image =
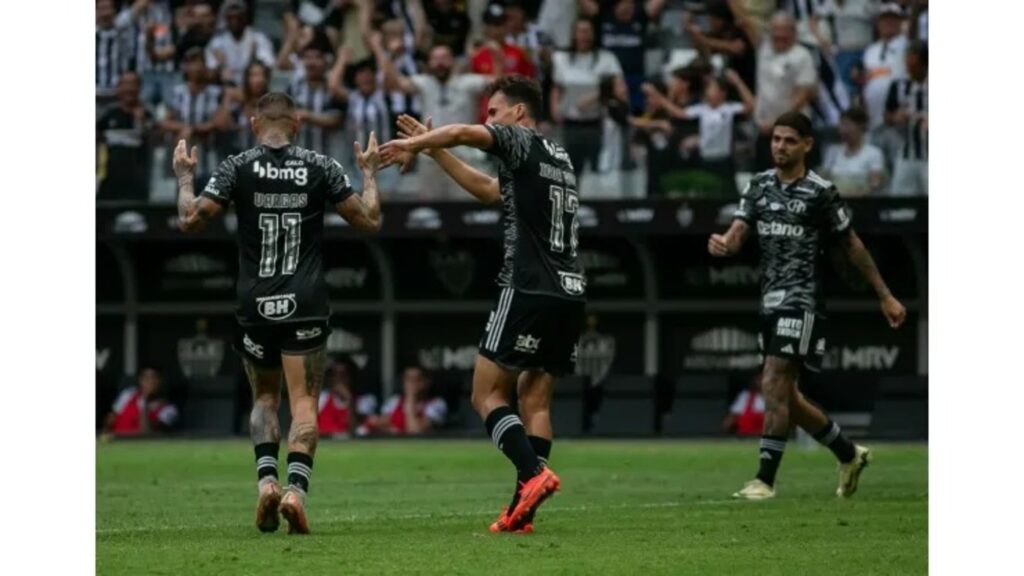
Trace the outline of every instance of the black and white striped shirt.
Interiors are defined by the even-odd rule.
[[[901,158],[909,160],[928,160],[928,152],[927,130],[923,127],[928,111],[928,88],[927,79],[916,81],[910,78],[902,78],[891,82],[886,103],[886,112],[894,112],[902,108],[908,112],[908,118],[905,130],[904,141],[900,154]]]
[[[379,89],[368,96],[356,90],[349,91],[348,100],[348,125],[355,140],[365,143],[371,131],[374,131],[379,142],[389,141],[392,137],[392,118],[387,99],[383,90]]]
[[[419,118],[422,110],[422,102],[417,94],[408,94],[400,90],[395,90],[388,93],[389,105],[394,120],[397,116],[404,113]],[[394,61],[395,68],[400,74],[408,78],[421,72],[411,51],[407,51]],[[378,83],[383,86],[383,71],[379,71],[378,76]]]
[[[174,45],[174,24],[169,6],[166,0],[158,0],[149,4],[145,12],[137,18],[133,18],[131,7],[125,7],[118,16],[116,21],[119,28],[131,30],[135,69],[140,72],[174,72],[174,58],[159,62],[151,62],[146,47],[147,29],[151,26],[155,27],[154,40],[154,48],[159,49]]]
[[[170,109],[180,122],[193,126],[211,122],[221,103],[222,91],[219,85],[208,85],[196,93],[191,92],[188,83],[180,83],[173,88]],[[205,153],[200,155],[199,165],[196,171],[203,173],[210,168],[216,159],[209,159]],[[212,147],[207,147],[206,152],[212,152]]]
[[[289,93],[295,101],[297,107],[318,115],[328,113],[341,114],[342,106],[329,92],[326,82],[314,87],[305,77],[292,83],[289,89]],[[317,151],[327,156],[331,156],[331,136],[332,130],[302,122],[296,144],[304,148]]]
[[[96,43],[96,95],[106,97],[113,96],[116,91],[117,82],[122,74],[133,69],[133,44],[130,30],[116,26],[106,29],[96,28]]]

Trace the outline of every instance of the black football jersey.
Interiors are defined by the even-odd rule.
[[[277,149],[260,145],[223,160],[201,195],[224,205],[234,202],[238,221],[239,267],[236,316],[242,326],[325,319],[330,315],[327,290],[324,280],[321,248],[325,206],[338,204],[353,193],[348,177],[337,161],[316,152],[292,145]]]
[[[761,313],[769,314],[779,310],[798,310],[824,313],[823,290],[827,248],[835,235],[849,233],[852,216],[847,205],[840,197],[835,185],[809,170],[804,176],[785,186],[779,180],[774,169],[755,175],[742,194],[735,217],[750,223],[758,238],[761,251],[760,263],[762,296]]]
[[[504,263],[497,280],[499,285],[527,293],[547,295],[572,300],[585,300],[585,277],[578,258],[578,227],[577,214],[579,199],[573,167],[563,147],[547,139],[532,129],[516,125],[486,125],[493,137],[493,144],[488,152],[499,159],[499,185],[503,205],[502,222],[504,233]]]

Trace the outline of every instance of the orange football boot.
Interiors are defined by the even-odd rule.
[[[294,490],[288,490],[285,494],[280,505],[280,512],[289,525],[288,534],[309,534],[310,532],[304,508],[304,497]]]
[[[260,487],[256,513],[256,522],[258,529],[262,532],[273,532],[277,530],[280,522],[278,510],[282,497],[281,489],[277,483],[268,481]]]
[[[507,514],[511,526],[516,526],[522,523],[525,528],[524,519],[530,518],[543,502],[557,491],[560,486],[560,479],[550,468],[546,467],[525,483],[520,491],[519,500],[514,509]]]

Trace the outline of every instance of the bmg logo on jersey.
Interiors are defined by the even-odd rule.
[[[766,236],[804,237],[804,226],[795,224],[786,224],[778,222],[768,222],[758,221],[757,226],[759,235]]]
[[[278,168],[269,162],[263,163],[256,161],[253,165],[253,171],[258,177],[273,180],[290,180],[300,186],[306,185],[308,181],[308,170],[305,166],[296,168],[292,167]]]
[[[291,316],[295,311],[297,307],[294,293],[256,298],[257,309],[260,315],[269,320],[282,320]]]

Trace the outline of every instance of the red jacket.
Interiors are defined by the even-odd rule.
[[[517,45],[505,43],[501,46],[504,54],[504,75],[510,75],[517,74],[532,78],[536,76],[536,68],[525,51]],[[495,68],[493,54],[490,48],[484,46],[477,49],[471,60],[471,71],[478,74],[489,75],[494,74]],[[480,122],[485,123],[487,119],[487,104],[490,97],[485,93],[481,96],[480,109]]]

